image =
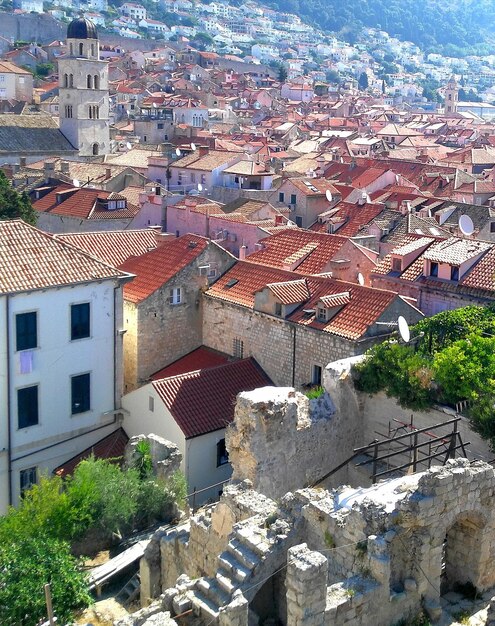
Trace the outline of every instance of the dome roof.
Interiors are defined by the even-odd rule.
[[[69,25],[67,31],[67,38],[78,39],[96,39],[98,38],[95,24],[89,20],[83,17],[80,17],[73,20]]]

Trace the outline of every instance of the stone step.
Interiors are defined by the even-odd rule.
[[[201,593],[215,604],[217,608],[225,605],[230,602],[231,598],[225,590],[220,587],[216,579],[207,578],[203,578],[198,580],[196,587]]]
[[[231,552],[226,551],[218,557],[218,563],[220,568],[225,570],[231,578],[240,583],[244,582],[251,574],[251,569],[248,568],[237,559]]]
[[[230,598],[239,585],[238,581],[233,581],[229,572],[221,568],[216,571],[216,580],[220,588],[225,591]]]
[[[240,543],[248,548],[260,557],[264,556],[270,549],[270,543],[266,538],[266,536],[262,533],[253,534],[252,530],[248,528],[239,528],[234,530],[235,537],[239,539]]]
[[[235,540],[231,540],[227,546],[227,550],[235,559],[249,570],[252,570],[260,561],[260,557],[248,547],[237,539],[233,539]]]
[[[214,620],[218,619],[219,611],[219,607],[207,597],[198,589],[194,589],[191,593],[191,597],[193,606],[193,610],[196,609],[195,613],[199,613],[200,617],[209,620]]]

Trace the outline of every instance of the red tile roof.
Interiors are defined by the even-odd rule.
[[[121,267],[124,271],[135,274],[136,278],[124,286],[124,299],[136,303],[141,302],[165,284],[179,271],[195,260],[208,246],[209,240],[198,235],[188,234],[175,239],[167,241],[160,247],[141,256],[132,258],[123,263]]]
[[[20,292],[115,278],[124,278],[128,275],[74,247],[20,220],[2,220],[0,224],[0,294]]]
[[[85,251],[89,254],[110,264],[116,267],[120,266],[131,257],[137,257],[157,247],[156,235],[154,231],[150,229],[145,229],[141,230],[126,230],[57,234],[53,236]]]
[[[81,461],[93,456],[97,459],[105,459],[120,463],[125,451],[125,446],[130,439],[122,427],[115,431],[81,452],[53,470],[53,473],[62,477],[72,475],[76,467]]]
[[[328,264],[346,242],[347,238],[336,235],[332,235],[324,233],[317,233],[300,229],[286,229],[269,237],[263,241],[265,248],[250,255],[248,261],[271,267],[282,269],[290,263],[290,258],[302,251],[304,247],[308,246],[307,250],[308,254],[295,269],[300,274],[317,274],[323,272]],[[308,249],[310,244],[313,244],[312,250]]]
[[[393,292],[361,286],[330,278],[307,276],[306,281],[311,297],[288,316],[288,320],[352,340],[362,337],[367,331],[387,309],[398,296]],[[273,283],[301,280],[301,274],[263,266],[247,261],[240,261],[228,271],[207,291],[205,295],[254,310],[255,294]],[[349,302],[328,322],[319,322],[314,313],[306,312],[315,309],[318,301],[325,296],[341,295],[344,291],[349,292]]]
[[[273,384],[253,358],[242,360],[154,381],[152,385],[184,434],[187,439],[225,428],[233,420],[236,397],[238,393]]]
[[[230,359],[229,356],[205,346],[201,346],[150,376],[152,380],[157,380],[190,372],[209,368],[228,363]]]

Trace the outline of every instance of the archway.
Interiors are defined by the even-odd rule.
[[[287,616],[287,608],[285,582],[285,569],[280,572],[276,573],[263,583],[252,600],[249,605],[250,612],[254,613],[258,619],[260,625],[267,621],[274,621],[275,624],[280,623],[285,624]]]
[[[98,143],[94,143],[92,147],[92,150],[93,156],[97,156],[99,153],[99,147]]]
[[[443,544],[440,589],[442,595],[452,590],[467,592],[470,590],[474,591],[483,585],[483,569],[485,564],[482,558],[482,552],[484,541],[483,532],[485,523],[481,515],[473,512],[460,515],[451,527],[447,530]]]

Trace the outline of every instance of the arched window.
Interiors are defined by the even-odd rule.
[[[97,143],[94,143],[92,148],[92,152],[94,156],[97,156],[99,153],[99,147]]]
[[[99,77],[100,76],[96,75],[94,77],[94,89],[98,89],[100,88],[99,83]]]
[[[89,119],[92,119],[93,117],[93,108],[91,104],[89,107]]]
[[[70,54],[72,57],[73,53],[73,45],[74,44],[70,43]]]
[[[64,74],[64,87],[67,88],[69,84],[68,78],[68,74]]]
[[[69,87],[72,88],[73,86],[73,74],[70,74],[69,77]]]
[[[87,76],[87,88],[90,89],[92,88],[92,77],[89,73]]]
[[[84,49],[83,44],[84,43],[79,43],[79,56],[83,56]]]
[[[93,42],[91,45],[91,54],[94,58],[95,54],[95,45]]]

